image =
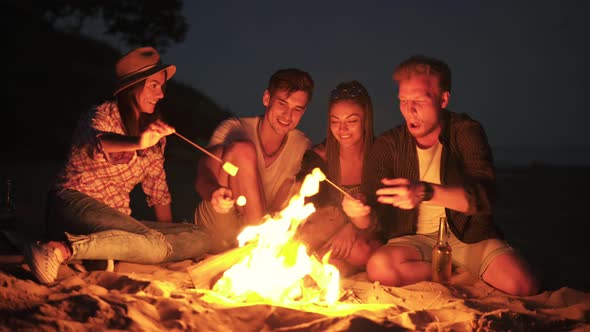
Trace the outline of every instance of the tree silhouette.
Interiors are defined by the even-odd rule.
[[[140,46],[149,45],[155,47],[163,53],[171,42],[180,42],[184,40],[188,27],[186,19],[182,14],[183,0],[154,1],[134,0],[86,0],[82,1],[62,0],[48,0],[35,4],[35,9],[45,21],[55,28],[71,32],[80,32],[86,22],[91,18],[97,18],[103,21],[105,28],[105,33],[119,38],[130,46]]]

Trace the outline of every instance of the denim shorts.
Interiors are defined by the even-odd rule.
[[[452,250],[452,260],[454,265],[460,266],[465,268],[475,275],[481,277],[493,259],[502,254],[507,253],[514,253],[515,249],[502,239],[488,239],[475,243],[470,244],[462,242],[450,232],[448,241]],[[432,249],[437,241],[437,232],[427,234],[423,234],[407,235],[391,239],[386,244],[386,246],[401,245],[415,247],[424,261],[431,261],[432,257]]]

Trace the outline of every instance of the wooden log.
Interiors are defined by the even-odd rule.
[[[206,289],[210,290],[223,273],[234,265],[238,263],[248,255],[249,255],[256,246],[257,242],[250,242],[241,247],[235,248],[227,251],[207,258],[187,268],[187,270],[193,282],[194,287],[197,289]]]

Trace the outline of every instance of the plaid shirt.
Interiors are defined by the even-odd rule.
[[[171,199],[164,169],[164,158],[165,138],[161,139],[159,143],[145,150],[111,153],[103,152],[98,136],[108,133],[124,134],[123,124],[115,102],[110,101],[102,104],[83,115],[80,120],[73,137],[72,147],[64,168],[58,175],[54,187],[57,190],[71,189],[76,190],[94,198],[128,215],[131,215],[130,202],[130,193],[137,184],[141,182],[148,206],[159,205],[167,205],[171,203]]]
[[[440,175],[441,184],[461,186],[466,190],[469,206],[467,213],[446,209],[446,214],[451,231],[463,242],[474,243],[489,238],[501,237],[501,231],[493,224],[492,211],[492,202],[495,191],[495,173],[492,154],[485,132],[479,123],[466,115],[443,110],[441,121],[442,128],[439,139],[443,146]],[[373,145],[364,171],[362,189],[370,204],[376,211],[382,238],[387,239],[408,234],[415,234],[419,208],[405,210],[376,202],[376,190],[382,186],[381,178],[406,178],[412,181],[419,181],[419,168],[415,140],[404,124],[383,133],[377,138]]]

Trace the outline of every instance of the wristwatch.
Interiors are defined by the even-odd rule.
[[[428,201],[432,199],[434,192],[434,190],[432,184],[428,182],[422,181],[421,182],[422,186],[423,185],[424,190],[421,196],[421,201]]]

